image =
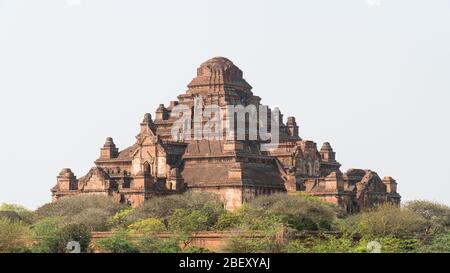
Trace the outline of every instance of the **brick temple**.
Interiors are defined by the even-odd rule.
[[[186,191],[205,191],[217,194],[222,198],[227,209],[234,210],[258,195],[303,192],[319,197],[325,201],[335,203],[351,214],[384,202],[400,203],[400,196],[397,192],[397,182],[388,176],[381,179],[376,172],[366,169],[352,169],[342,172],[330,143],[326,142],[319,149],[314,141],[301,139],[295,117],[288,117],[285,121],[280,113],[279,134],[279,146],[267,152],[261,149],[262,140],[219,139],[206,140],[186,140],[172,137],[171,129],[177,118],[171,114],[175,106],[184,105],[190,108],[194,107],[195,98],[201,97],[205,106],[214,104],[222,108],[232,105],[260,105],[261,98],[253,94],[252,88],[243,77],[242,71],[229,60],[222,57],[217,57],[204,62],[197,70],[197,75],[188,85],[188,90],[166,106],[159,105],[154,116],[147,113],[140,124],[140,130],[133,145],[122,150],[117,148],[112,138],[108,137],[100,151],[100,156],[95,162],[95,166],[83,177],[77,178],[71,170],[66,168],[59,173],[56,186],[51,189],[53,201],[65,196],[84,194],[99,194],[112,196],[118,202],[127,203],[135,207],[155,196],[182,193]]]

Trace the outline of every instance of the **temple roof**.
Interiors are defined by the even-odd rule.
[[[197,71],[197,77],[194,78],[188,86],[189,89],[193,89],[201,87],[208,87],[215,91],[222,89],[223,90],[225,86],[242,90],[251,90],[252,87],[243,79],[243,73],[233,62],[226,58],[222,57],[215,57],[208,60],[201,64]]]

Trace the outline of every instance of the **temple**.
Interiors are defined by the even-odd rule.
[[[207,191],[217,194],[222,198],[227,209],[232,210],[238,208],[244,203],[259,195],[304,192],[336,204],[350,213],[355,213],[378,204],[388,202],[400,204],[400,196],[397,192],[397,183],[392,177],[380,178],[376,172],[366,169],[351,169],[342,173],[334,151],[329,142],[323,143],[319,150],[315,142],[302,139],[299,135],[299,128],[295,117],[288,117],[285,121],[282,114],[279,115],[279,144],[273,149],[267,151],[260,148],[265,142],[259,139],[254,140],[233,138],[207,139],[189,139],[172,136],[172,128],[178,117],[172,113],[173,109],[182,104],[192,110],[196,99],[201,98],[203,106],[216,105],[223,109],[231,105],[261,105],[261,98],[252,93],[252,88],[243,77],[242,71],[229,60],[222,57],[217,57],[204,62],[197,70],[197,75],[188,85],[188,90],[166,106],[162,104],[157,108],[154,117],[147,113],[140,124],[140,130],[133,145],[123,150],[117,148],[112,138],[108,137],[93,168],[83,177],[77,178],[71,170],[66,168],[59,173],[56,186],[51,189],[53,201],[65,196],[81,194],[99,194],[112,196],[116,200],[136,207],[154,196],[182,193],[186,191]],[[226,120],[221,123],[225,129],[229,126]],[[271,132],[273,128],[266,128]]]

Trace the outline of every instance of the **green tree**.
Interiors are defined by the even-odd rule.
[[[8,204],[4,203],[0,205],[0,217],[4,217],[9,218],[12,220],[20,220],[26,223],[31,223],[32,219],[33,212],[25,207],[21,205],[13,204]]]
[[[169,229],[175,231],[187,234],[192,233],[190,232],[205,230],[208,225],[208,217],[200,212],[201,211],[195,210],[191,211],[186,209],[176,209],[169,219]]]
[[[402,208],[391,204],[383,204],[369,211],[358,214],[347,218],[339,223],[339,229],[345,233],[357,233],[363,237],[368,239],[375,238],[394,237],[398,238],[413,237],[419,234],[423,234],[426,230],[428,226],[426,219],[419,214],[407,209]]]
[[[249,203],[249,207],[254,207],[255,209],[268,210],[279,216],[283,223],[288,227],[299,230],[327,230],[331,229],[333,221],[335,220],[337,213],[334,207],[321,201],[313,197],[308,197],[302,194],[295,195],[275,194],[276,195],[262,196],[258,197]]]
[[[89,228],[81,224],[69,224],[60,229],[56,234],[55,240],[51,240],[49,247],[51,253],[67,253],[71,251],[68,247],[69,242],[77,242],[80,246],[80,250],[82,253],[89,252],[89,246],[91,239],[91,234]]]
[[[94,195],[80,195],[78,196],[72,196],[59,199],[55,202],[47,204],[37,209],[34,214],[34,220],[37,221],[44,218],[53,217],[57,217],[66,224],[78,224],[86,226],[90,231],[106,231],[109,227],[111,217],[119,211],[124,206],[114,201],[111,197]]]
[[[37,239],[33,246],[32,251],[38,253],[52,253],[52,247],[57,244],[58,239],[58,233],[64,225],[59,217],[49,217],[48,218],[44,218],[36,222],[31,226],[31,230]]]
[[[0,218],[0,252],[3,253],[24,252],[28,252],[33,242],[33,237],[32,233],[28,227],[23,222],[19,221],[12,221],[8,219],[4,218]]]
[[[206,204],[210,204],[211,207],[219,207],[223,208],[223,204],[217,195],[206,193],[193,193],[189,192],[179,195],[174,195],[152,198],[145,201],[143,205],[131,212],[125,219],[130,223],[134,222],[141,219],[153,218],[157,218],[162,220],[164,224],[168,225],[169,219],[176,209],[196,210],[201,210]]]
[[[417,201],[412,201],[405,204],[405,208],[418,214],[425,218],[428,222],[427,234],[434,234],[442,232],[446,232],[450,227],[450,207],[439,203],[420,200],[415,200]]]
[[[146,219],[140,220],[128,226],[128,231],[136,233],[151,234],[158,232],[166,231],[166,226],[159,219],[153,218],[150,218]]]
[[[139,251],[142,253],[178,253],[182,252],[180,247],[180,243],[184,238],[177,235],[166,238],[160,238],[148,235],[140,239],[138,245]]]
[[[131,223],[126,219],[133,210],[134,209],[130,206],[128,206],[114,214],[110,221],[109,220],[110,226],[117,227],[125,227],[129,225]]]
[[[217,221],[215,225],[215,229],[220,230],[226,230],[230,229],[235,228],[242,223],[242,217],[239,213],[233,212],[224,212],[219,216]]]
[[[446,232],[448,233],[442,233],[437,235],[432,239],[430,243],[421,246],[417,251],[417,252],[428,253],[450,253],[450,232]]]
[[[99,239],[96,244],[103,252],[116,253],[138,253],[139,251],[138,246],[134,243],[129,235],[126,231],[117,231],[110,237]]]

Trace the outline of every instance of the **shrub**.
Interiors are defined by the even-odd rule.
[[[275,195],[256,197],[248,206],[264,210],[269,210],[280,217],[283,223],[292,228],[299,230],[313,230],[330,229],[334,220],[335,220],[337,214],[333,207],[322,202],[312,197],[307,197],[304,195],[296,195],[276,194]]]
[[[100,208],[88,208],[76,214],[70,218],[66,220],[68,224],[81,224],[88,228],[91,231],[107,231],[110,225],[110,220],[109,222],[111,216],[110,212]]]
[[[413,201],[406,203],[405,208],[419,214],[427,220],[429,225],[427,229],[427,234],[433,234],[447,231],[450,227],[450,207],[445,205],[433,202],[418,200],[417,201]]]
[[[215,229],[220,230],[225,230],[230,229],[236,227],[242,223],[242,217],[239,213],[231,212],[224,212],[219,216],[216,224],[215,225]]]
[[[78,242],[80,246],[80,251],[84,253],[89,251],[89,246],[91,239],[91,234],[89,229],[85,226],[81,224],[70,224],[62,228],[56,233],[55,240],[51,240],[51,243],[49,247],[51,253],[67,253],[71,251],[71,249],[68,249],[68,242]]]
[[[115,202],[111,197],[100,195],[79,195],[73,196],[66,197],[59,199],[55,202],[49,203],[42,206],[35,211],[35,219],[37,220],[48,217],[72,217],[86,210],[90,209],[94,209],[103,210],[107,214],[112,216],[113,215],[120,210],[124,206]]]
[[[151,236],[145,236],[139,241],[138,246],[140,253],[181,253],[180,242],[182,239],[178,236],[174,236],[169,238],[163,239]]]
[[[431,243],[421,246],[418,250],[418,252],[429,253],[450,253],[450,232],[439,234],[431,241]]]
[[[223,207],[223,204],[220,200],[217,195],[206,193],[193,193],[189,192],[181,195],[174,195],[152,198],[145,201],[143,205],[131,212],[125,219],[129,222],[134,222],[141,219],[154,218],[159,218],[167,225],[169,219],[176,209],[180,209],[195,210],[199,210],[208,203],[213,207]]]
[[[177,209],[172,215],[169,220],[169,229],[175,231],[187,234],[194,231],[198,231],[205,230],[208,224],[208,217],[197,210]]]
[[[24,252],[28,252],[33,242],[33,237],[31,232],[27,226],[23,222],[19,221],[12,221],[8,219],[4,218],[0,218],[0,253]]]
[[[56,245],[58,240],[58,233],[63,226],[60,218],[54,217],[47,217],[49,218],[44,218],[34,223],[31,227],[32,232],[36,236],[37,240],[33,246],[32,252],[43,253],[52,253],[52,246]]]
[[[97,241],[97,245],[101,250],[105,252],[116,253],[138,253],[139,251],[136,245],[131,239],[127,232],[123,231],[117,231],[110,237],[101,239]]]
[[[158,219],[154,218],[147,218],[149,219],[140,220],[130,225],[128,228],[129,231],[138,233],[151,234],[157,232],[161,232],[166,230],[166,226]]]
[[[30,223],[32,220],[32,216],[33,212],[29,210],[25,207],[20,205],[3,203],[0,207],[0,217],[4,217],[8,218],[12,220],[20,220],[26,223]]]
[[[91,231],[104,231],[109,228],[110,220],[113,215],[120,210],[124,206],[115,202],[111,197],[96,195],[80,195],[78,196],[64,197],[52,203],[47,204],[37,209],[34,214],[34,220],[37,221],[44,218],[51,217],[59,217],[64,224],[78,224],[83,225]]]
[[[349,253],[360,252],[358,249],[359,244],[350,236],[346,235],[342,236],[328,235],[322,235],[324,236],[315,238],[311,237],[305,240],[296,240],[290,241],[287,245],[286,249],[288,253]]]
[[[278,235],[285,231],[285,226],[282,221],[280,216],[275,214],[273,211],[258,207],[246,204],[236,213],[240,219],[237,228],[238,232],[230,238],[225,249],[226,252],[239,253],[271,253],[282,252],[285,244],[280,240]]]
[[[360,214],[350,217],[341,222],[340,230],[350,233],[359,233],[361,236],[369,239],[379,237],[395,237],[399,238],[404,237],[411,237],[426,231],[427,227],[427,221],[420,215],[410,210],[404,209],[394,205],[388,204],[384,204],[370,211],[360,213]]]
[[[133,210],[133,208],[131,207],[125,207],[125,208],[117,212],[110,220],[110,225],[116,227],[124,227],[129,225],[130,223],[130,222],[126,220],[129,215]]]

